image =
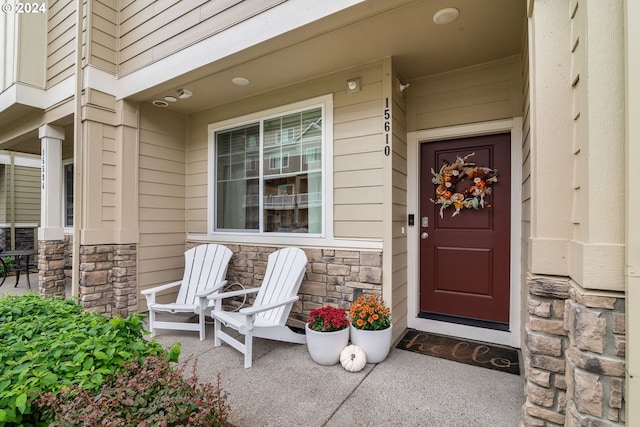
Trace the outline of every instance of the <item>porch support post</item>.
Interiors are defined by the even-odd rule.
[[[64,128],[50,125],[44,125],[39,128],[39,136],[41,143],[41,226],[38,230],[39,248],[38,268],[39,274],[39,290],[42,295],[52,296],[57,295],[65,296],[64,253],[64,232],[62,218],[62,143],[64,139]]]
[[[38,234],[40,240],[63,240],[62,207],[62,142],[64,139],[64,130],[56,126],[48,125],[44,125],[39,128],[39,137],[41,141],[41,226]]]
[[[640,161],[640,124],[637,119],[640,109],[640,83],[637,78],[640,68],[640,53],[635,42],[640,36],[640,28],[636,25],[640,12],[640,4],[633,0],[626,0],[624,4],[625,8],[625,49],[626,59],[625,66],[626,106],[625,127],[626,167],[624,175],[626,179],[625,193],[626,219],[625,229],[626,243],[625,275],[626,281],[626,355],[625,398],[627,403],[625,407],[625,420],[628,426],[640,425],[640,405],[634,403],[640,401],[640,327],[640,254],[640,225],[637,220],[637,213],[640,209],[640,200],[635,194],[636,177],[633,173]]]

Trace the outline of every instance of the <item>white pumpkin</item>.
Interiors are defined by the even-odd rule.
[[[364,368],[366,364],[366,355],[364,351],[358,346],[351,344],[346,347],[341,351],[340,356],[340,361],[343,368],[350,372],[358,372]]]

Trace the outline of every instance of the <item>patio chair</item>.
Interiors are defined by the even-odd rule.
[[[206,297],[218,291],[226,284],[225,278],[232,252],[226,246],[215,244],[204,244],[185,251],[185,266],[182,280],[144,290],[141,292],[146,298],[149,311],[149,326],[152,338],[156,333],[156,329],[171,329],[176,330],[199,331],[201,341],[205,340],[205,310],[210,302]],[[197,324],[186,321],[175,322],[171,321],[157,321],[156,312],[164,312],[173,314],[180,313],[193,313],[199,316],[199,320]],[[156,302],[156,297],[159,293],[179,286],[178,294],[175,303],[162,304]]]
[[[269,255],[265,276],[260,287],[209,295],[209,299],[215,300],[214,310],[210,313],[214,320],[214,347],[220,347],[222,340],[244,354],[244,367],[249,368],[252,364],[252,351],[253,337],[303,344],[307,342],[304,334],[298,334],[285,325],[293,304],[298,298],[297,294],[304,276],[307,260],[305,253],[299,248],[283,248]],[[238,311],[223,311],[222,306],[222,299],[246,294],[257,293],[252,306],[243,308]],[[222,324],[237,331],[245,337],[243,342],[234,338],[221,329]]]

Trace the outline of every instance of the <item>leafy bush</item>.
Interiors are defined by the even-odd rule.
[[[165,353],[160,344],[144,339],[144,323],[141,315],[134,315],[125,319],[118,317],[109,319],[99,314],[86,312],[74,301],[55,298],[45,298],[33,292],[18,296],[7,296],[0,299],[0,427],[7,425],[38,425],[43,421],[34,402],[38,394],[50,391],[55,393],[74,384],[84,390],[99,390],[103,384],[113,379],[116,372],[123,369],[126,362],[135,361],[142,363],[147,356],[157,356]],[[172,349],[170,356],[175,362],[179,353],[179,347]]]
[[[5,257],[3,258],[4,264],[0,263],[0,274],[4,274],[5,272],[5,265],[6,267],[7,273],[8,273],[14,270],[15,266],[15,262],[14,258],[9,256],[10,257]]]
[[[225,422],[229,409],[226,399],[227,395],[220,389],[220,374],[216,384],[205,384],[198,386],[195,361],[191,376],[187,377],[184,372],[189,362],[174,370],[165,357],[148,357],[142,364],[135,362],[126,365],[126,369],[122,372],[117,373],[114,381],[103,386],[99,394],[92,393],[77,386],[63,391],[56,396],[52,393],[46,393],[36,402],[44,408],[45,413],[52,415],[53,421],[50,426],[71,426],[84,425],[113,427],[120,426],[220,426]]]

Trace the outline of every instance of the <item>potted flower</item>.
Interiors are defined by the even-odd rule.
[[[391,346],[392,330],[392,326],[390,314],[390,310],[379,295],[373,294],[371,295],[361,295],[357,300],[353,302],[350,308],[349,313],[351,321],[350,328],[351,342],[362,349],[366,355],[367,363],[378,363],[383,361],[387,356]]]
[[[318,364],[327,365],[333,365],[339,362],[340,358],[340,352],[348,345],[349,337],[349,322],[346,315],[346,310],[330,306],[326,306],[321,308],[311,311],[306,327],[307,346],[312,359]]]

